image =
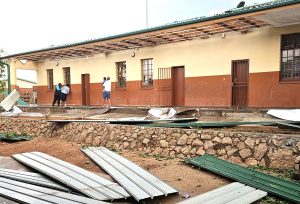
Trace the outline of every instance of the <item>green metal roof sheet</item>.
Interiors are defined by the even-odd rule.
[[[272,125],[276,125],[277,122],[282,122],[282,120],[277,120],[279,121],[236,121],[232,122],[214,121],[205,121],[189,122],[169,123],[165,123],[145,124],[140,124],[140,126],[160,127],[173,128],[213,128],[232,127],[242,125],[264,125],[268,126]],[[300,123],[298,122],[288,121],[284,121],[286,123],[291,124]]]
[[[154,27],[144,29],[125,33],[114,35],[106,37],[94,39],[73,43],[57,46],[46,48],[14,54],[1,57],[0,56],[0,60],[18,56],[46,51],[48,51],[65,48],[82,45],[91,43],[98,42],[125,37],[133,35],[146,33],[149,32],[162,30],[181,26],[188,25],[196,23],[203,22],[235,16],[259,11],[286,6],[300,3],[300,0],[279,0],[275,1],[271,1],[266,3],[261,4],[257,4],[241,8],[237,8],[229,10],[223,13],[212,16],[205,17],[199,17],[181,21],[176,21],[172,23]]]
[[[296,203],[300,203],[300,184],[295,182],[289,181],[250,169],[243,167],[239,165],[228,162],[209,155],[203,155],[205,156],[197,157],[192,159],[186,160],[190,163],[194,165],[207,170],[223,176],[264,191],[277,196]]]

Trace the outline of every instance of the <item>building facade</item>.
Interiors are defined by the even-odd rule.
[[[54,87],[58,83],[71,84],[71,93],[68,100],[70,105],[102,105],[102,85],[103,77],[109,76],[112,81],[111,101],[114,106],[174,106],[217,107],[282,108],[280,107],[293,108],[300,107],[300,2],[295,0],[271,4],[264,4],[257,8],[246,8],[236,11],[234,10],[214,18],[201,19],[188,21],[171,26],[160,27],[84,43],[65,46],[7,56],[11,61],[11,69],[24,68],[37,69],[37,84],[35,88],[38,94],[38,105],[48,105],[52,103]],[[20,59],[26,59],[29,63],[21,64]]]

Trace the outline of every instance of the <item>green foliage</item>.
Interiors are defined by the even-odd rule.
[[[259,202],[259,204],[288,204],[288,202],[280,200],[274,197],[268,196],[267,195],[264,199]]]
[[[260,166],[250,166],[252,167],[248,167],[254,170],[259,171],[263,173],[269,174],[280,178],[288,180],[292,180],[293,175],[295,170],[293,169],[285,169],[271,168]]]
[[[6,63],[2,60],[0,60],[0,77],[1,79],[5,71],[5,66],[7,66],[3,63]],[[5,90],[6,86],[6,85],[5,81],[1,81],[0,79],[0,94],[3,94]],[[1,48],[0,50],[0,55],[1,53]]]

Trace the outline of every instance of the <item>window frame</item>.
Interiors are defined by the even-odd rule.
[[[69,84],[71,87],[71,78],[70,67],[64,67],[62,68],[63,72],[63,77],[64,85]]]
[[[116,67],[116,80],[117,78],[116,84],[116,88],[121,89],[126,89],[127,87],[127,83],[126,76],[127,70],[126,61],[120,61],[115,63]],[[124,72],[123,71],[119,72],[119,68],[124,69],[125,67],[125,76],[123,76]],[[120,80],[121,79],[123,80]]]
[[[153,70],[154,72],[153,65],[153,58],[147,58],[145,59],[141,59],[141,87],[144,88],[153,88],[154,83],[152,82],[154,82],[153,77]],[[150,84],[148,80],[148,83],[144,83],[146,82],[145,76],[147,77],[151,76],[151,82]],[[145,60],[147,63],[145,64],[144,65]],[[147,72],[147,74],[144,73]],[[151,74],[148,73],[151,72]],[[150,78],[146,79],[149,80],[149,79]],[[150,63],[148,63],[149,62],[150,60]]]
[[[47,89],[49,90],[53,90],[54,86],[54,80],[53,69],[48,69],[46,70],[47,76]]]
[[[298,77],[295,77],[295,62],[297,57],[300,58],[300,37],[300,33],[293,33],[289,34],[282,34],[281,36],[280,55],[280,71],[279,78],[280,82],[300,82],[300,59],[299,60],[298,58],[299,62],[298,72]],[[285,77],[284,74],[284,61],[282,60],[286,59],[286,63],[288,63],[288,58],[292,58],[290,74],[290,77]],[[289,52],[292,51],[292,55],[290,57]],[[283,55],[284,52],[287,52],[286,56]],[[296,56],[296,51],[298,52],[298,56]],[[290,44],[285,42],[287,42],[290,41]]]

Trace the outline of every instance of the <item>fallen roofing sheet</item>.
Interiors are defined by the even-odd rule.
[[[99,204],[106,204],[103,202],[96,200],[77,195],[46,188],[25,183],[17,181],[4,178],[0,178],[0,195],[7,198],[23,203],[32,203],[45,204],[54,203],[59,204],[63,203],[74,204],[78,203],[83,204],[83,203],[88,204],[92,203]]]
[[[179,192],[178,191],[159,179],[137,165],[121,156],[111,151],[106,148],[102,147],[94,148],[96,147],[88,147],[90,148],[80,149],[86,154],[102,168],[108,173],[128,191],[137,201],[158,196],[166,195]]]
[[[229,184],[219,188],[213,190],[203,194],[197,196],[178,203],[179,204],[200,204],[198,203],[205,204],[249,204],[258,200],[266,196],[267,196],[267,192],[262,191],[245,185],[238,182],[234,182],[234,183]]]
[[[284,110],[276,109],[272,109],[268,111],[267,114],[271,115],[278,118],[291,121],[299,121],[300,123],[300,109],[292,109],[288,110],[290,109]]]
[[[300,130],[300,126],[299,125],[291,124],[282,122],[278,122],[276,123],[279,128],[293,129],[297,129]]]
[[[82,193],[92,198],[100,200],[111,200],[124,198],[129,197],[129,194],[119,185],[81,168],[56,158],[40,152],[33,152],[29,153],[16,154],[12,156],[12,157],[20,162],[25,164],[37,170],[50,177],[59,181],[72,188],[77,190]]]
[[[27,141],[32,140],[32,137],[31,136],[23,135],[13,135],[2,133],[0,133],[0,140],[5,141],[11,142],[24,141],[24,140]]]
[[[137,124],[152,123],[171,122],[188,122],[195,121],[198,119],[194,118],[184,118],[168,119],[164,119],[150,120],[144,119],[146,120],[139,118],[141,119],[134,118],[130,119],[128,118],[124,119],[121,118],[119,119],[96,120],[47,120],[47,122],[65,123],[70,122],[105,122],[113,124]]]
[[[16,90],[15,88],[0,104],[4,110],[9,111],[15,104],[18,100],[20,96],[20,95]]]
[[[69,191],[71,190],[59,184],[54,182],[46,177],[40,174],[36,173],[20,171],[8,169],[0,168],[0,177],[2,177],[14,180],[19,181],[26,183],[32,184],[45,187],[59,190],[64,191]]]
[[[221,127],[232,127],[240,125],[276,125],[276,122],[281,122],[281,120],[279,121],[245,121],[227,122],[209,121],[201,122],[203,121],[180,123],[163,123],[143,124],[139,125],[141,126],[160,127],[165,127],[184,128],[204,128],[204,127],[208,128],[212,127],[216,128]],[[284,121],[288,123],[294,123],[292,122],[288,121]]]
[[[269,193],[288,200],[293,202],[300,203],[300,184],[295,182],[289,181],[250,169],[225,161],[209,155],[203,155],[205,156],[197,157],[192,159],[186,160],[190,163],[199,167],[221,175],[232,179],[255,188],[265,191]]]

